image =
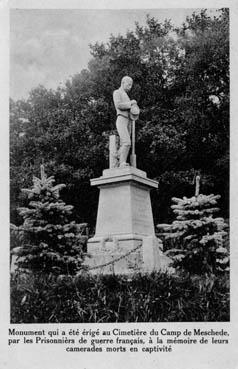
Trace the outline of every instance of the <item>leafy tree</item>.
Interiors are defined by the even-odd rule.
[[[225,201],[228,205],[229,161],[229,156],[228,152],[229,148],[229,9],[221,9],[218,16],[213,19],[208,16],[205,10],[202,10],[200,14],[194,14],[189,18],[187,18],[186,23],[178,31],[178,42],[180,46],[184,51],[184,55],[181,61],[181,67],[176,73],[174,88],[176,89],[175,105],[177,106],[175,110],[179,118],[181,128],[185,134],[184,138],[186,143],[186,162],[196,169],[201,169],[206,173],[213,176],[213,182],[218,192],[220,192]],[[224,208],[224,201],[222,205]]]
[[[161,23],[148,15],[145,26],[136,25],[134,31],[129,31],[124,35],[112,35],[106,43],[91,45],[92,58],[89,63],[88,67],[68,80],[65,86],[53,91],[40,86],[32,91],[26,101],[11,102],[11,219],[16,223],[20,223],[15,209],[25,203],[19,189],[30,185],[32,172],[36,171],[42,161],[48,171],[54,170],[56,181],[68,184],[62,192],[63,200],[74,205],[79,223],[83,220],[95,224],[98,193],[96,189],[90,187],[90,178],[100,176],[103,169],[108,166],[108,135],[115,130],[115,111],[112,99],[112,91],[118,87],[122,76],[130,74],[134,81],[132,95],[142,109],[136,130],[136,148],[138,167],[146,171],[149,177],[157,179],[160,183],[160,191],[153,194],[153,207],[160,204],[156,213],[156,222],[170,220],[169,200],[173,196],[181,196],[186,193],[196,170],[201,170],[204,179],[203,190],[207,193],[220,193],[222,198],[221,207],[224,216],[228,217],[229,179],[229,14],[227,9],[221,9],[215,18],[210,18],[205,10],[192,14],[181,27],[176,28],[167,20]]]
[[[41,168],[41,178],[33,177],[33,185],[31,189],[22,189],[23,193],[27,194],[29,202],[28,207],[23,207],[18,209],[19,213],[24,219],[24,223],[19,227],[11,225],[12,233],[19,238],[21,245],[13,249],[12,253],[18,256],[17,264],[19,268],[37,272],[50,273],[57,275],[73,275],[80,269],[83,258],[83,246],[85,242],[85,236],[81,235],[86,224],[78,224],[74,221],[70,220],[72,212],[73,206],[65,204],[60,198],[59,191],[66,186],[63,183],[53,186],[54,180],[53,176],[47,178],[42,165]]]

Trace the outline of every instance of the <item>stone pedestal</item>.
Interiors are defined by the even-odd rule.
[[[88,254],[92,256],[86,259],[86,263],[91,273],[118,274],[128,274],[138,272],[148,272],[161,269],[162,242],[155,237],[150,195],[150,190],[158,187],[158,182],[147,178],[146,173],[133,167],[126,167],[124,168],[105,169],[102,176],[91,180],[91,186],[97,186],[100,190],[97,219],[95,236],[88,240]]]

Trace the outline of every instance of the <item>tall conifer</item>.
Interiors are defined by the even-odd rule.
[[[196,177],[196,187],[195,196],[189,198],[185,197],[181,198],[171,198],[174,203],[171,207],[177,219],[170,225],[166,224],[159,224],[157,227],[159,231],[164,233],[165,240],[173,240],[176,247],[171,248],[166,252],[168,256],[172,257],[177,267],[183,268],[191,273],[200,274],[207,273],[211,273],[215,274],[221,272],[229,270],[229,255],[227,247],[225,247],[225,241],[227,234],[227,225],[222,217],[214,217],[219,210],[217,206],[217,202],[221,195],[207,195],[199,194],[199,181],[200,177]]]
[[[13,254],[17,255],[17,262],[18,268],[25,269],[33,271],[51,273],[58,275],[74,275],[80,267],[82,262],[83,252],[83,245],[85,242],[85,236],[82,236],[82,231],[86,224],[78,224],[70,219],[71,217],[73,206],[65,204],[60,198],[60,190],[66,186],[63,184],[53,185],[55,180],[53,176],[47,178],[43,164],[41,167],[41,178],[33,177],[33,185],[31,189],[22,189],[23,193],[27,194],[29,201],[28,207],[24,207],[18,208],[19,213],[24,219],[22,226],[18,227],[11,225],[12,232],[18,235],[21,246],[17,247],[13,249]]]

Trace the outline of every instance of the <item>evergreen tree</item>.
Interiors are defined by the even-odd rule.
[[[53,176],[47,178],[42,164],[41,169],[41,178],[33,177],[33,187],[30,189],[22,189],[23,193],[27,194],[29,201],[28,207],[24,207],[18,208],[19,214],[24,218],[24,222],[22,226],[18,227],[11,225],[11,229],[13,234],[17,235],[21,246],[14,248],[12,252],[18,256],[17,261],[18,268],[25,269],[37,272],[52,273],[56,275],[74,275],[81,266],[83,254],[83,246],[85,243],[86,237],[81,234],[86,224],[78,224],[70,220],[72,212],[73,206],[65,204],[60,198],[60,190],[65,187],[64,183],[53,186],[55,180]]]
[[[176,242],[176,247],[168,250],[166,254],[172,258],[176,267],[183,268],[191,273],[198,274],[210,273],[215,274],[229,270],[229,261],[228,250],[225,246],[225,238],[227,234],[226,230],[227,226],[222,217],[214,217],[214,214],[220,210],[217,206],[217,201],[221,195],[208,195],[198,194],[198,188],[196,188],[196,195],[190,198],[185,197],[181,198],[171,198],[175,204],[171,206],[177,219],[170,225],[164,224],[158,224],[158,230],[164,232],[165,240],[171,239]]]

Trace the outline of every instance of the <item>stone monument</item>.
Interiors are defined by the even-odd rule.
[[[98,187],[100,191],[96,227],[96,231],[94,237],[88,240],[87,249],[89,255],[86,259],[86,264],[91,273],[116,274],[129,274],[137,272],[149,272],[162,269],[165,265],[165,257],[162,252],[162,243],[155,235],[150,196],[150,190],[158,188],[158,182],[148,178],[145,172],[136,168],[135,141],[135,121],[138,117],[139,113],[139,109],[132,107],[137,104],[135,100],[130,100],[126,93],[132,85],[132,81],[130,77],[123,77],[122,82],[121,89],[114,91],[114,101],[117,112],[117,127],[120,139],[120,151],[117,150],[117,141],[116,136],[111,136],[109,146],[109,169],[104,170],[101,177],[97,178],[91,179],[91,185]],[[130,158],[130,165],[126,162],[131,144],[130,134],[132,130],[132,152]],[[127,127],[130,123],[131,127]]]

